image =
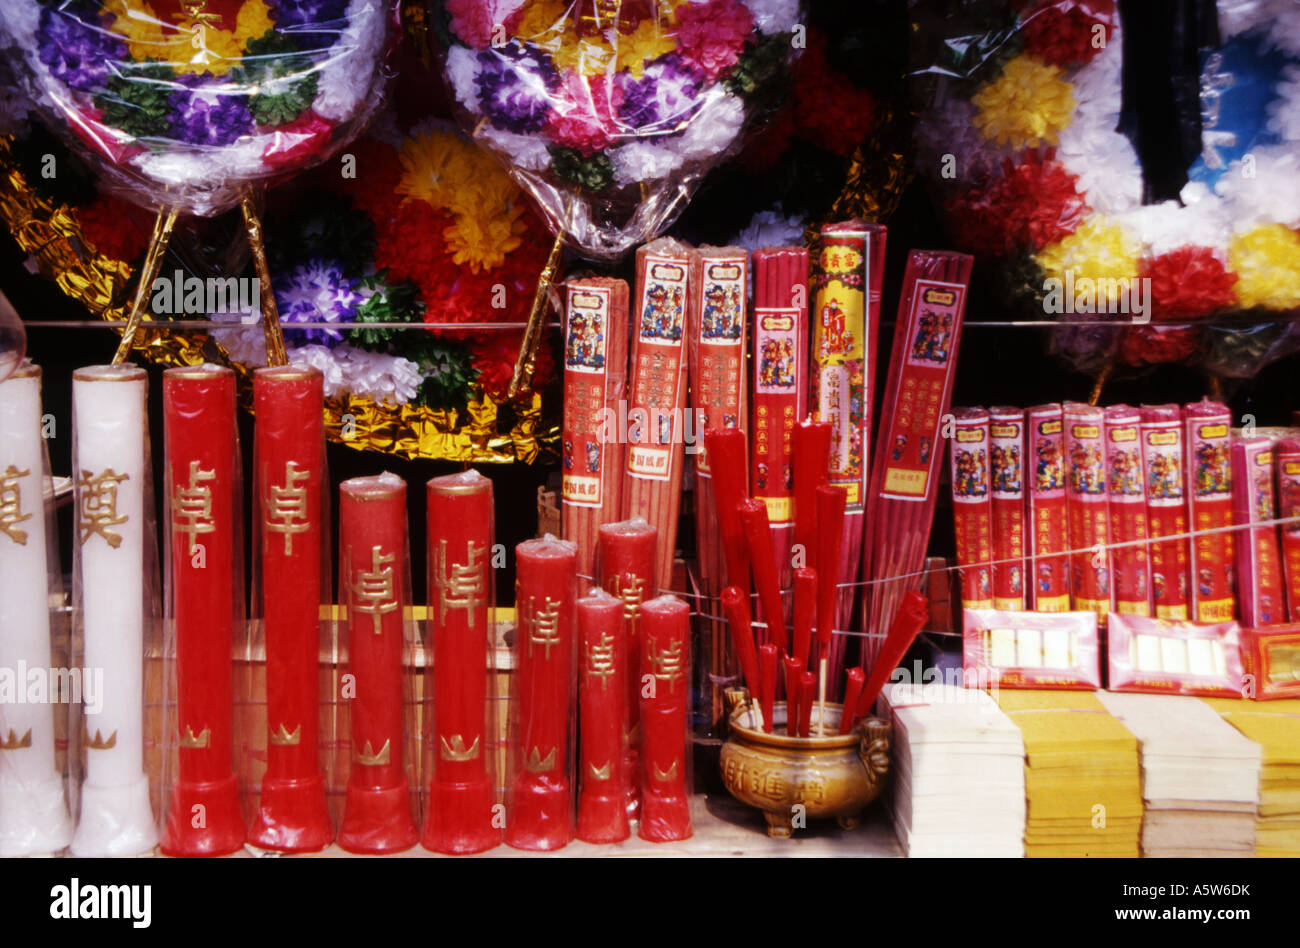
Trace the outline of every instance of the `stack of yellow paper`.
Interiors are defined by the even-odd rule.
[[[1090,692],[1001,690],[997,696],[999,705],[1021,730],[1026,750],[1025,782],[1027,803],[1026,855],[1032,857],[1138,857],[1142,815],[1141,781],[1137,739]]]
[[[1261,746],[1262,756],[1258,818],[1256,824],[1256,852],[1258,856],[1300,856],[1300,699],[1259,702],[1234,699],[1204,699],[1243,734]]]

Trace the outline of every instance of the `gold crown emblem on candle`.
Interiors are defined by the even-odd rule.
[[[89,749],[98,750],[106,750],[114,748],[116,744],[117,731],[115,730],[105,739],[100,731],[96,730],[94,736],[89,740],[87,745]]]
[[[592,779],[596,781],[604,781],[610,779],[612,771],[612,760],[607,762],[604,766],[598,768],[592,763],[588,763],[589,773]]]
[[[300,743],[301,737],[301,724],[290,732],[282,722],[278,728],[270,733],[269,738],[271,744],[277,746],[296,746]]]
[[[670,767],[667,771],[662,770],[656,763],[653,767],[654,775],[655,779],[661,782],[666,782],[676,778],[678,771],[678,763],[675,759]]]
[[[200,749],[207,748],[210,743],[210,728],[205,727],[196,735],[191,727],[187,726],[185,735],[180,740],[179,746],[183,749]]]
[[[530,753],[526,765],[528,772],[533,773],[547,773],[554,768],[558,748],[552,747],[545,757],[541,756],[539,748],[535,746]]]
[[[32,745],[32,732],[30,728],[20,738],[16,733],[13,728],[10,728],[8,734],[3,743],[0,743],[0,750],[9,751],[30,748]]]
[[[353,760],[357,763],[364,766],[379,766],[389,764],[391,759],[390,741],[386,740],[378,753],[374,751],[371,742],[367,741],[363,748],[359,749],[354,746]]]
[[[440,738],[442,759],[454,762],[463,762],[476,759],[480,752],[478,736],[467,750],[462,735],[452,735],[450,743],[446,737]]]

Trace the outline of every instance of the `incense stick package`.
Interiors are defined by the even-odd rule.
[[[1108,625],[1108,690],[1237,698],[1242,696],[1243,674],[1241,631],[1237,621],[1214,623],[1162,620],[1146,617],[1115,615]]]
[[[1091,611],[1038,612],[1005,612],[998,610],[965,610],[963,617],[963,667],[967,687],[998,687],[1018,689],[1095,690],[1102,686],[1097,614]]]
[[[767,504],[781,588],[788,588],[792,581],[791,547],[794,540],[794,434],[797,423],[807,415],[808,313],[808,251],[800,246],[758,249],[753,253],[755,310],[752,355],[753,374],[752,455],[752,494]]]
[[[1024,450],[1024,411],[1018,408],[995,407],[990,409],[990,459],[992,535],[993,539],[993,600],[995,608],[1011,610],[1025,609],[1024,566],[1025,539]]]
[[[1248,527],[1240,533],[1236,546],[1236,553],[1241,619],[1242,625],[1253,628],[1285,622],[1286,614],[1276,527],[1272,525],[1256,525],[1274,519],[1273,452],[1269,438],[1235,439],[1232,444],[1233,521]]]
[[[1189,521],[1195,533],[1191,545],[1192,617],[1199,622],[1226,622],[1235,618],[1236,602],[1232,586],[1233,534],[1226,530],[1232,523],[1231,447],[1230,440],[1231,414],[1227,405],[1206,400],[1183,407]]]
[[[690,256],[686,246],[664,237],[639,248],[636,254],[636,292],[633,325],[626,464],[621,519],[643,518],[659,529],[654,583],[660,588],[670,587],[682,483],[686,357],[684,349]]]
[[[1147,547],[1142,543],[1148,536],[1140,430],[1140,411],[1128,405],[1114,405],[1105,409],[1104,427],[1107,473],[1107,494],[1110,518],[1111,543],[1116,545],[1111,552],[1110,561],[1113,610],[1121,613],[1142,616],[1151,616],[1149,588],[1149,556]]]
[[[883,631],[884,624],[898,611],[903,594],[918,587],[932,523],[943,451],[937,449],[944,416],[949,410],[972,262],[969,255],[936,251],[911,251],[905,271],[872,481],[872,506],[869,519],[873,533],[869,574],[875,580],[903,576],[901,580],[881,584],[869,590],[864,630],[868,635]],[[865,639],[864,660],[873,658],[873,638]]]
[[[1041,612],[1061,612],[1070,610],[1070,601],[1066,557],[1063,552],[1068,548],[1063,453],[1063,413],[1060,404],[1052,403],[1031,408],[1027,411],[1027,431],[1033,466],[1029,497],[1030,541],[1034,610]]]
[[[853,605],[854,586],[860,571],[871,465],[870,440],[880,307],[880,289],[883,277],[886,230],[883,226],[854,220],[823,226],[814,277],[813,409],[818,419],[832,424],[829,482],[848,490],[835,626],[847,629]],[[832,663],[838,667],[843,657],[843,645],[835,645]]]
[[[1156,618],[1180,620],[1189,618],[1187,569],[1188,563],[1188,545],[1185,539],[1161,541],[1160,537],[1187,533],[1187,512],[1184,482],[1181,413],[1177,405],[1143,406],[1141,427],[1151,550],[1152,587]]]
[[[1287,519],[1295,518],[1293,523],[1284,523],[1281,528],[1283,566],[1288,604],[1288,615],[1291,622],[1300,621],[1300,437],[1286,437],[1279,440],[1275,448],[1278,489],[1278,498],[1279,517]]]
[[[624,281],[604,278],[571,279],[566,286],[562,511],[564,537],[578,544],[578,573],[593,577],[599,525],[619,519],[624,463],[623,449],[611,427],[611,419],[616,419],[626,386],[628,287]]]
[[[992,572],[989,563],[992,556],[992,508],[989,490],[989,465],[990,417],[987,411],[977,408],[958,408],[953,411],[955,419],[950,451],[952,492],[957,564],[961,574],[963,607],[968,608],[993,608]]]
[[[1063,407],[1066,456],[1068,461],[1066,491],[1069,544],[1071,551],[1071,586],[1075,609],[1094,611],[1104,624],[1110,606],[1109,571],[1105,553],[1109,532],[1106,484],[1105,447],[1103,435],[1104,412],[1101,408],[1068,401]]]

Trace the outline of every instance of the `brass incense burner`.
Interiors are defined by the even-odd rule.
[[[769,734],[758,728],[744,689],[727,691],[729,734],[721,750],[720,767],[724,784],[735,798],[764,812],[769,837],[790,838],[796,829],[806,825],[802,818],[835,818],[840,828],[851,829],[859,824],[862,810],[882,793],[888,775],[891,725],[875,717],[862,720],[849,735],[838,734],[842,706],[826,703],[825,734],[817,736],[819,708],[814,703],[809,737],[791,737],[784,734],[786,704],[778,701],[774,708],[774,731]]]

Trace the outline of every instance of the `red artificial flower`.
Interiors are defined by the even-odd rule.
[[[1116,22],[1114,0],[1041,0],[1034,4],[1021,1],[1025,17],[1022,28],[1027,51],[1047,64],[1068,68],[1085,65],[1098,55],[1111,40]]]
[[[83,236],[94,251],[115,260],[131,262],[147,249],[153,227],[145,211],[110,195],[101,194],[93,202],[78,209],[77,216]]]
[[[1084,197],[1077,189],[1078,177],[1055,160],[1055,150],[1050,148],[1041,153],[1034,149],[1026,149],[1019,164],[1009,158],[1004,160],[1002,178],[998,180],[989,196],[990,211],[1003,219],[1004,238],[1034,253],[1074,232],[1090,211]],[[1013,248],[1003,243],[1003,249],[1007,252]]]
[[[378,209],[371,214],[375,227],[376,248],[374,261],[377,268],[388,268],[390,282],[410,281],[416,284],[426,305],[425,319],[431,323],[445,319],[442,311],[446,290],[460,272],[446,252],[443,232],[452,222],[450,217],[417,200],[398,204],[395,200],[386,210]]]
[[[114,165],[120,165],[136,155],[146,151],[145,147],[135,144],[134,137],[121,130],[101,123],[102,111],[93,107],[83,109],[73,109],[68,112],[70,130],[95,152],[105,157]]]
[[[1125,364],[1138,367],[1148,365],[1183,362],[1202,350],[1200,326],[1143,326],[1127,328],[1120,340],[1117,355]]]
[[[518,357],[523,333],[495,331],[483,334],[470,346],[470,363],[478,373],[478,381],[487,395],[496,398],[502,398],[508,389]],[[555,362],[549,341],[544,338],[539,343],[532,384],[533,390],[539,390],[555,378]]]
[[[777,112],[770,125],[757,128],[747,142],[737,159],[740,168],[748,175],[761,176],[772,171],[787,151],[798,130],[796,112],[792,102],[788,103]]]
[[[1232,306],[1235,300],[1234,286],[1238,279],[1237,275],[1229,272],[1210,248],[1183,246],[1171,252],[1142,262],[1139,276],[1150,279],[1152,318],[1158,321],[1199,318]]]
[[[873,123],[876,103],[869,91],[858,87],[831,67],[827,56],[825,36],[819,33],[812,33],[797,66],[791,105],[798,122],[802,138],[837,155],[848,156],[867,136]]]
[[[276,128],[263,155],[265,162],[274,169],[292,168],[303,164],[327,148],[332,137],[335,125],[309,109],[291,123]]]
[[[342,157],[352,156],[354,177],[342,177],[339,168],[329,161],[321,170],[329,179],[329,186],[347,194],[356,208],[373,214],[391,212],[402,170],[397,150],[384,142],[367,137],[348,146]]]
[[[950,238],[957,248],[997,257],[1007,254],[1014,246],[1014,240],[1010,232],[1011,220],[1000,212],[998,207],[990,198],[991,193],[988,189],[977,187],[953,197],[944,203],[944,213]]]

